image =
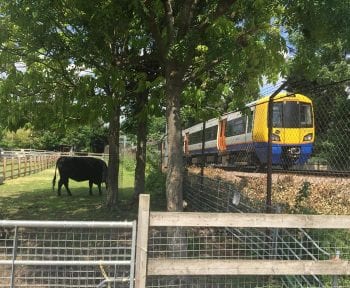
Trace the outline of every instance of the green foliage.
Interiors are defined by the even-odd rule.
[[[164,136],[166,132],[166,121],[165,117],[158,117],[154,116],[150,118],[148,130],[148,139],[151,141],[160,141]]]
[[[298,192],[295,198],[295,210],[299,213],[303,212],[305,213],[307,211],[301,211],[305,209],[305,208],[303,205],[303,201],[308,200],[306,199],[310,196],[310,192],[311,184],[312,183],[305,181],[302,186],[300,190]]]
[[[34,147],[37,149],[39,149],[53,151],[58,149],[60,145],[62,136],[60,134],[50,131],[43,131],[40,136],[36,138],[34,143],[33,146]]]
[[[32,136],[32,131],[29,129],[21,129],[23,128],[19,129],[15,132],[7,131],[2,139],[0,143],[1,147],[10,149],[11,148],[33,148],[33,142],[34,140]]]
[[[332,169],[346,170],[349,169],[350,149],[348,128],[350,124],[350,107],[350,103],[346,89],[349,85],[350,81],[344,81],[344,79],[350,79],[350,67],[346,62],[344,58],[345,43],[339,39],[333,43],[325,43],[319,46],[317,50],[312,46],[303,46],[302,50],[306,48],[311,55],[309,60],[303,61],[302,58],[297,58],[291,67],[290,74],[290,80],[292,84],[289,91],[300,92],[311,97],[313,101],[315,118],[316,138],[315,146],[313,154],[317,158],[325,159]],[[305,64],[312,60],[310,68]],[[336,85],[332,83],[340,82]],[[301,59],[303,63],[299,62]]]
[[[161,171],[160,167],[160,163],[161,159],[157,147],[148,147],[147,152],[146,178],[146,190],[151,196],[151,201],[152,209],[157,210],[166,210],[166,197],[165,186],[166,178],[165,174]]]
[[[24,148],[28,148],[54,151],[59,149],[61,145],[74,146],[75,151],[98,152],[103,152],[104,147],[107,143],[106,136],[107,138],[107,132],[104,128],[100,128],[95,126],[83,126],[78,129],[70,128],[65,133],[50,131],[34,131],[28,128],[19,128],[16,132],[6,131],[0,142],[1,147],[12,149]]]
[[[130,172],[134,172],[136,166],[135,157],[133,153],[127,153],[125,154],[123,153],[121,161],[121,165],[125,168],[124,169]]]

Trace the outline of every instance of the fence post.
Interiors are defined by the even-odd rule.
[[[138,225],[137,230],[136,258],[135,288],[146,288],[147,264],[148,237],[149,224],[150,202],[150,196],[142,193],[139,197]]]
[[[285,81],[270,97],[268,103],[268,139],[267,160],[267,181],[266,188],[267,186],[266,199],[266,208],[265,208],[267,213],[271,213],[272,211],[272,144],[273,122],[273,103],[274,99],[278,94],[280,92],[285,88],[288,82],[289,81]]]
[[[21,177],[21,156],[18,156],[17,160],[18,164],[18,177]]]
[[[7,158],[3,157],[3,178],[5,181],[6,177],[6,165],[7,167],[6,159]]]
[[[11,157],[11,179],[14,179],[14,159],[15,158]]]
[[[24,159],[24,176],[28,175],[27,174],[27,157],[25,154]]]

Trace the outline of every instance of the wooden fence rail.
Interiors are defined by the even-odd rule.
[[[190,275],[194,276],[203,275],[346,275],[350,275],[350,265],[349,261],[336,258],[333,260],[257,260],[231,259],[167,259],[147,258],[148,244],[148,236],[149,227],[231,227],[290,228],[336,229],[350,229],[350,216],[344,215],[340,216],[324,215],[256,214],[214,213],[189,213],[149,212],[149,195],[141,195],[139,205],[138,232],[138,238],[136,250],[136,275],[135,288],[146,288],[146,277],[166,275],[171,276],[181,276]]]
[[[12,179],[36,173],[51,167],[55,164],[59,154],[23,154],[25,155],[9,156],[5,156],[0,158],[0,177],[2,177],[2,180],[8,179]]]
[[[100,153],[60,152],[53,152],[41,150],[17,149],[19,150],[8,151],[4,151],[0,158],[0,185],[3,180],[8,179],[12,179],[25,176],[36,173],[49,168],[55,165],[57,159],[61,156],[83,156],[81,157],[87,156],[105,159],[108,157],[108,154]]]

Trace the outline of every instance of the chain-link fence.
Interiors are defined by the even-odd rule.
[[[315,137],[311,156],[307,163],[310,170],[315,169],[321,169],[331,171],[350,171],[350,114],[350,80],[344,80],[337,82],[331,83],[324,85],[320,85],[313,83],[297,82],[289,84],[290,89],[294,91],[299,91],[307,96],[312,100],[315,132]]]

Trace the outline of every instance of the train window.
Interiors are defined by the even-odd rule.
[[[202,141],[202,130],[189,134],[189,143],[190,145],[195,144],[201,143]]]
[[[217,132],[218,126],[216,125],[217,126],[213,126],[205,129],[205,141],[209,141],[216,140],[217,138]]]
[[[307,128],[308,127],[312,127],[313,125],[313,121],[312,116],[311,105],[309,104],[304,103],[300,104],[300,126],[303,127]]]
[[[252,111],[250,112],[249,113],[247,117],[248,124],[247,125],[247,133],[251,133],[252,131],[252,126],[253,122],[252,124],[253,118],[253,113]]]
[[[285,102],[283,106],[283,127],[286,128],[299,128],[300,126],[300,120],[299,107],[299,103],[297,102],[287,101],[289,102]]]
[[[293,101],[288,101],[283,103],[274,103],[273,108],[273,127],[286,128],[312,127],[313,123],[312,114],[312,109],[310,104],[306,103],[301,103]]]
[[[239,118],[231,120],[227,122],[226,131],[226,133],[225,133],[227,137],[243,134],[245,133],[246,123],[246,117],[239,117]]]
[[[216,125],[205,129],[205,141],[217,140],[217,135],[218,125]],[[195,144],[202,143],[202,130],[189,134],[189,143],[190,145]]]
[[[283,117],[283,103],[274,103],[273,108],[273,127],[282,127],[283,123],[282,121]]]

